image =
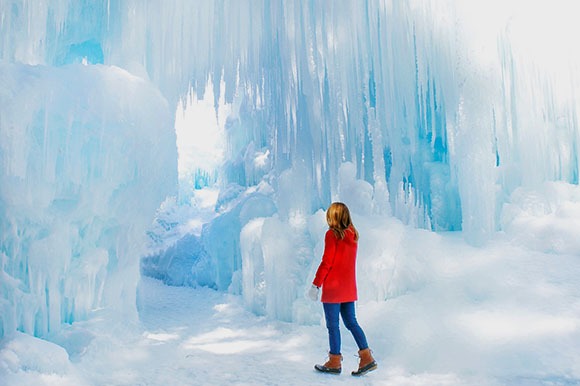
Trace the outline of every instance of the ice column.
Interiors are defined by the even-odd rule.
[[[175,135],[173,128],[173,115],[162,95],[148,82],[116,67],[99,65],[72,65],[56,67],[14,64],[0,66],[0,152],[0,269],[0,331],[4,334],[17,330],[40,336],[58,329],[61,324],[83,319],[94,309],[103,308],[130,318],[136,316],[136,287],[139,276],[139,259],[145,248],[145,234],[157,209],[166,196],[176,192],[177,173]]]

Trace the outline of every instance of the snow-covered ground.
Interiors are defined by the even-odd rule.
[[[99,310],[88,321],[75,323],[49,338],[53,343],[23,334],[8,337],[0,343],[0,385],[54,385],[64,386],[107,385],[322,385],[338,384],[389,385],[569,385],[580,384],[580,266],[577,256],[535,252],[497,240],[484,248],[470,247],[454,235],[441,235],[436,263],[430,262],[434,274],[420,288],[381,302],[360,300],[357,307],[359,319],[379,364],[379,369],[360,379],[354,379],[349,372],[357,367],[356,348],[347,331],[343,330],[343,375],[335,376],[316,373],[312,365],[325,361],[327,347],[326,331],[323,322],[309,326],[276,321],[251,314],[244,305],[242,297],[205,288],[169,287],[152,278],[142,278],[139,287],[139,321],[132,323]]]

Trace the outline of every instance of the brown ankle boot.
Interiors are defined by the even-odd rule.
[[[369,348],[363,350],[359,350],[359,354],[360,360],[358,370],[351,373],[354,376],[361,376],[371,371],[376,369],[378,366],[376,362],[372,356],[371,351]]]
[[[321,372],[337,374],[341,374],[341,367],[342,355],[338,354],[330,354],[329,352],[329,359],[324,365],[320,365],[316,364],[315,369]]]

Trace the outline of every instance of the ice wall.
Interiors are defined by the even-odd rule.
[[[240,10],[238,3],[212,9],[217,18],[206,26],[210,35],[202,47],[212,46],[211,56],[220,58],[221,67],[215,68],[200,59],[215,80],[219,70],[225,83],[226,100],[233,107],[225,131],[227,144],[224,166],[220,169],[221,183],[252,186],[263,180],[272,185],[277,216],[252,220],[244,226],[234,217],[227,223],[232,234],[240,233],[241,263],[234,247],[214,260],[221,270],[221,282],[242,272],[242,293],[251,310],[285,320],[309,321],[309,308],[303,304],[299,288],[307,286],[321,253],[320,232],[316,211],[337,198],[348,203],[357,216],[394,215],[405,223],[435,231],[460,231],[473,244],[485,243],[497,230],[503,230],[502,210],[519,186],[536,187],[544,181],[561,181],[577,185],[578,100],[578,57],[569,53],[575,31],[573,21],[563,16],[571,11],[569,3],[485,2],[434,1],[296,2],[259,2]],[[423,261],[415,261],[412,252],[397,255],[410,261],[397,269],[396,251],[369,250],[372,282],[365,288],[366,298],[384,299],[421,285]],[[412,250],[413,240],[397,239],[399,223],[377,220],[384,232],[394,232],[394,246]],[[257,167],[266,154],[271,168],[264,170]],[[375,229],[365,229],[381,238]]]
[[[373,185],[373,213],[392,214],[409,224],[434,230],[463,230],[471,242],[482,242],[502,225],[499,220],[502,206],[516,186],[552,179],[576,183],[577,104],[576,99],[578,58],[563,55],[575,30],[536,27],[541,16],[552,24],[574,24],[558,15],[568,14],[565,1],[547,5],[514,1],[492,2],[487,5],[446,0],[418,1],[368,1],[360,2],[252,1],[176,3],[174,7],[153,3],[144,8],[130,2],[119,3],[121,40],[108,42],[110,60],[127,68],[137,63],[171,100],[186,95],[189,83],[200,99],[210,76],[213,81],[215,106],[221,97],[233,107],[225,125],[225,162],[219,170],[222,185],[232,182],[244,186],[254,186],[273,170],[275,190],[278,177],[289,168],[304,170],[298,181],[305,191],[294,197],[296,210],[312,213],[338,195],[338,167],[346,161],[355,163],[357,176]],[[533,49],[542,39],[559,42],[563,49],[548,52],[555,60],[545,62],[546,49]],[[257,161],[258,157],[268,158],[265,171]]]
[[[308,199],[299,204],[312,213],[337,195],[338,167],[345,161],[354,162],[358,176],[372,184],[374,213],[392,213],[410,224],[435,230],[462,230],[476,242],[500,227],[499,217],[502,204],[517,185],[546,180],[577,181],[577,104],[576,99],[578,58],[567,54],[575,32],[568,2],[558,1],[551,4],[494,1],[486,5],[448,0],[337,2],[315,1],[153,1],[144,5],[138,1],[59,1],[37,7],[26,1],[3,0],[3,60],[56,64],[82,60],[116,65],[155,83],[173,107],[192,91],[201,100],[209,79],[213,80],[214,105],[223,102],[233,107],[225,125],[225,162],[218,170],[222,183],[234,182],[246,187],[257,184],[271,169],[278,175],[289,168],[303,167]],[[266,171],[253,160],[260,155],[268,155]],[[543,29],[537,25],[557,26]]]
[[[176,190],[176,152],[172,110],[158,90],[149,83],[119,68],[110,66],[73,64],[61,67],[18,64],[0,64],[0,228],[0,336],[18,330],[39,336],[58,330],[61,324],[84,319],[95,309],[104,308],[130,318],[136,315],[136,287],[139,276],[139,259],[147,246],[145,234],[160,203]]]

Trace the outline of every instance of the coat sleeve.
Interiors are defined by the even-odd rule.
[[[324,251],[321,262],[317,270],[313,283],[317,287],[321,287],[325,279],[333,265],[336,253],[337,239],[332,230],[327,230],[325,237],[325,246]]]

